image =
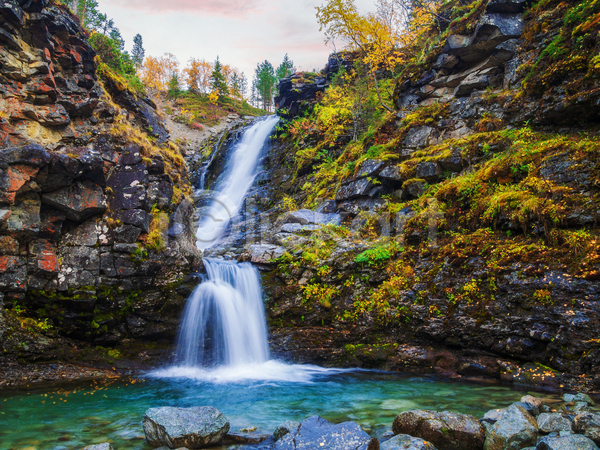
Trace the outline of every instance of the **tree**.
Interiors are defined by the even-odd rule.
[[[215,62],[211,76],[211,86],[215,92],[216,92],[221,96],[228,95],[228,89],[225,76],[223,73],[223,67],[220,62],[218,56]]]
[[[169,81],[168,85],[167,96],[170,97],[174,97],[181,93],[179,77],[177,73],[173,73]]]
[[[141,34],[136,34],[133,40],[134,45],[132,51],[132,61],[135,67],[139,70],[143,63],[145,55],[145,50],[143,46],[143,42]]]
[[[156,57],[148,56],[145,61],[141,71],[141,78],[145,85],[165,92],[168,88],[168,84],[174,74],[179,74],[179,63],[177,59],[173,54],[166,53],[162,56],[157,58]]]
[[[233,98],[239,98],[240,96],[240,77],[237,72],[235,69],[231,77],[229,91],[231,94]]]
[[[278,80],[287,77],[296,72],[293,61],[289,59],[287,52],[284,57],[283,61],[276,71],[276,77]]]
[[[244,73],[245,72],[242,72],[240,78],[240,95],[242,100],[245,100],[246,98],[247,91],[248,87],[248,82],[247,78]]]
[[[197,92],[207,94],[211,91],[211,76],[213,69],[212,63],[203,60],[192,58],[188,61],[188,65],[183,70],[184,80],[188,87],[193,92]]]
[[[342,38],[351,50],[359,50],[362,55],[362,60],[367,66],[374,83],[380,104],[387,110],[393,112],[392,108],[385,104],[382,99],[376,74],[378,68],[393,68],[398,62],[395,50],[396,38],[391,31],[376,14],[371,13],[364,16],[360,15],[353,0],[329,0],[327,4],[317,8],[317,19],[320,25],[320,29],[325,32],[327,42],[331,42],[336,38]]]
[[[272,103],[275,86],[277,80],[275,75],[275,71],[271,63],[266,60],[262,63],[259,63],[255,71],[256,88],[258,95],[262,101],[264,111],[270,111]]]

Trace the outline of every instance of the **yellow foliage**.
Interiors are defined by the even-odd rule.
[[[219,95],[217,91],[212,91],[208,96],[208,98],[211,104],[216,105],[218,101]]]
[[[162,56],[157,58],[149,55],[145,60],[141,72],[141,78],[145,85],[165,92],[168,88],[168,84],[173,75],[179,73],[179,63],[176,57],[170,53],[166,53]]]

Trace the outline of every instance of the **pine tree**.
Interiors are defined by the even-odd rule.
[[[248,82],[247,78],[244,73],[245,72],[242,72],[240,80],[240,93],[242,100],[245,100],[248,87]]]
[[[284,57],[283,61],[276,71],[276,77],[278,80],[287,77],[296,72],[293,61],[289,59],[287,52]]]
[[[228,90],[225,76],[223,73],[223,69],[218,57],[215,62],[212,74],[211,75],[211,85],[214,91],[215,91],[221,96],[228,95]]]
[[[134,45],[132,51],[132,61],[136,69],[140,69],[143,63],[145,55],[145,50],[143,46],[143,42],[141,34],[136,34],[133,40]]]
[[[277,80],[275,75],[275,71],[271,63],[266,60],[262,63],[259,63],[255,71],[256,88],[259,96],[262,100],[263,108],[266,111],[270,111],[272,103],[275,86]]]

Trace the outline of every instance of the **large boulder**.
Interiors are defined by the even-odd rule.
[[[482,448],[485,440],[485,431],[483,427],[475,417],[468,415],[454,413],[446,411],[441,412],[422,410],[414,410],[401,413],[394,419],[393,430],[395,434],[406,434],[423,439],[430,442],[440,450],[476,450]]]
[[[153,447],[167,446],[171,448],[186,447],[190,449],[203,448],[220,443],[229,430],[230,426],[228,421],[224,415],[214,407],[203,407],[184,408],[168,407],[152,408],[146,411],[143,421],[143,426],[147,442]]]
[[[581,434],[589,438],[594,441],[598,445],[600,445],[600,414],[588,412],[583,412],[576,415],[573,421],[572,426],[572,430],[576,433]]]
[[[337,191],[335,199],[338,201],[341,201],[358,197],[366,195],[376,186],[370,179],[366,178],[362,178],[351,182],[343,186]]]
[[[304,420],[299,427],[284,436],[273,446],[273,450],[310,450],[317,449],[340,450],[380,450],[379,441],[370,437],[356,422],[346,422],[336,425],[318,416],[313,416]]]
[[[490,428],[485,441],[484,450],[494,450],[519,449],[536,445],[538,434],[538,428],[536,420],[520,405],[513,404],[503,413],[501,418]]]
[[[586,437],[581,435],[567,435],[569,436],[551,437],[543,437],[537,444],[536,450],[599,450],[599,448],[593,441]]]
[[[436,450],[436,447],[431,443],[422,439],[403,434],[399,434],[384,442],[380,446],[380,450]]]
[[[273,437],[277,440],[281,439],[282,437],[291,432],[297,429],[300,427],[300,423],[295,421],[285,421],[285,422],[278,426],[275,430],[273,434]]]
[[[271,264],[275,260],[280,257],[284,254],[286,250],[284,247],[268,244],[256,244],[250,246],[248,250],[250,254],[251,262],[257,264]]]

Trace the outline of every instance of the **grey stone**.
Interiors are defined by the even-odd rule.
[[[61,242],[62,245],[81,246],[85,246],[92,247],[98,244],[98,226],[95,221],[87,221],[76,228],[65,234]]]
[[[431,443],[422,439],[403,434],[399,434],[384,442],[380,446],[380,450],[436,450],[436,447]]]
[[[437,58],[436,64],[435,64],[437,68],[442,68],[451,69],[455,67],[460,61],[459,60],[455,55],[451,55],[443,53]]]
[[[437,182],[442,177],[443,171],[439,163],[435,162],[424,162],[418,164],[416,168],[416,177],[427,180],[429,182]]]
[[[335,199],[338,201],[341,201],[367,195],[370,190],[375,186],[368,178],[362,178],[351,182],[343,186],[337,191]]]
[[[380,172],[379,176],[383,184],[394,187],[402,185],[402,176],[399,169],[396,165],[392,165],[385,168],[384,170]]]
[[[571,421],[566,417],[561,414],[557,413],[541,413],[537,418],[538,427],[540,432],[547,434],[554,432],[567,431],[571,431]]]
[[[421,126],[423,127],[412,128],[408,133],[403,143],[403,146],[409,148],[423,148],[429,145],[431,140],[434,138],[435,130],[434,128],[426,126]]]
[[[285,435],[272,446],[273,450],[313,450],[317,449],[340,450],[376,450],[380,449],[378,439],[372,439],[356,422],[346,422],[335,425],[318,416],[313,416],[304,420],[298,428]]]
[[[585,402],[591,405],[594,405],[594,403],[590,397],[590,396],[584,393],[579,393],[575,395],[572,401],[577,402]]]
[[[317,207],[315,211],[319,213],[323,213],[327,214],[331,213],[335,213],[337,209],[337,202],[334,200],[326,200],[318,207]]]
[[[375,176],[381,171],[385,164],[383,161],[375,159],[370,159],[363,162],[360,167],[357,173],[357,178],[366,177],[370,177]]]
[[[309,232],[318,230],[323,227],[319,225],[304,225],[297,223],[286,223],[281,228],[281,232],[288,233]]]
[[[540,412],[538,408],[534,405],[530,403],[526,402],[516,402],[515,405],[518,405],[522,407],[530,414],[535,417],[535,416],[539,415]]]
[[[425,180],[419,179],[414,179],[404,183],[402,188],[407,191],[412,197],[417,198],[421,196],[424,192],[426,183]]]
[[[583,412],[576,415],[572,424],[572,430],[576,433],[581,434],[589,438],[598,445],[600,445],[600,413]]]
[[[487,434],[484,446],[484,450],[493,450],[518,449],[536,444],[538,433],[537,423],[533,417],[520,405],[512,404],[502,416],[491,428]]]
[[[490,77],[487,75],[482,75],[478,73],[474,73],[467,76],[454,91],[454,95],[458,97],[470,95],[474,90],[480,90],[485,88],[490,85]]]
[[[169,407],[153,408],[146,411],[143,421],[143,426],[148,444],[154,447],[165,445],[171,448],[185,447],[192,448],[201,448],[220,443],[229,430],[230,426],[228,421],[222,413],[213,407],[206,406],[204,407],[182,408]]]
[[[126,253],[131,254],[135,252],[139,248],[137,244],[115,243],[112,249],[116,252]]]
[[[285,422],[278,426],[275,430],[273,434],[273,437],[277,440],[278,440],[287,434],[299,428],[300,427],[300,423],[295,421],[285,421]]]
[[[122,222],[122,223],[135,226],[147,233],[149,231],[151,216],[147,211],[137,209],[139,210],[129,210],[119,211],[114,214],[114,217]]]
[[[440,450],[469,450],[481,448],[485,438],[485,431],[483,427],[475,417],[463,414],[459,414],[446,411],[441,412],[421,410],[402,412],[394,419],[393,430],[395,434],[406,434],[423,439],[430,442]]]
[[[108,443],[102,443],[104,444],[99,444],[87,446],[81,449],[82,450],[113,450],[113,447]]]
[[[251,263],[266,264],[271,264],[275,260],[280,257],[285,253],[286,249],[283,247],[267,244],[257,244],[249,246],[249,251],[251,258]]]
[[[538,398],[530,395],[526,395],[521,398],[521,402],[524,403],[528,403],[540,409],[544,403],[543,399]]]
[[[573,409],[573,411],[578,412],[588,411],[589,409],[588,403],[587,402],[577,401],[574,406]]]
[[[325,214],[305,209],[292,212],[286,217],[286,223],[296,223],[304,225],[325,225],[329,224],[338,225],[342,223],[342,217],[338,214]]]
[[[502,416],[506,410],[507,409],[494,409],[496,410],[491,410],[485,413],[483,417],[480,420],[480,422],[487,422],[493,424],[497,422]]]
[[[540,440],[537,444],[536,450],[598,450],[599,448],[593,441],[586,437],[581,435],[572,435],[568,436],[552,437],[548,436],[540,439]]]

